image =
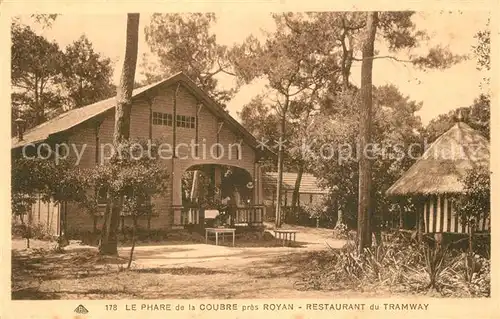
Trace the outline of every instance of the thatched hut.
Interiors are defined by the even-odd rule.
[[[489,167],[489,141],[477,131],[463,122],[459,121],[429,146],[421,157],[409,168],[407,172],[388,189],[387,196],[411,196],[419,200],[420,204],[417,213],[417,224],[423,227],[422,231],[426,233],[467,233],[469,230],[467,225],[463,225],[456,214],[452,196],[463,192],[464,188],[462,181],[468,170],[476,166]],[[476,221],[476,231],[485,231],[489,229],[489,219],[484,218],[484,220]]]

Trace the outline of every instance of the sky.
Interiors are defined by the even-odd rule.
[[[374,60],[373,81],[374,85],[394,84],[405,95],[418,102],[423,101],[423,108],[417,113],[425,124],[438,115],[456,108],[470,105],[481,92],[479,85],[485,73],[476,69],[476,62],[473,58],[445,70],[434,70],[420,71],[409,65],[386,59]],[[93,44],[95,50],[112,59],[115,63],[114,82],[118,84],[125,48],[126,15],[86,15],[66,14],[59,17],[50,28],[42,29],[34,26],[37,32],[65,47],[84,33]],[[465,11],[443,12],[418,12],[414,18],[417,27],[424,30],[428,33],[430,40],[422,45],[416,52],[422,52],[435,45],[447,46],[454,54],[471,54],[472,46],[477,43],[474,37],[477,31],[485,27],[489,14],[484,11]],[[262,38],[262,30],[272,31],[274,24],[268,12],[258,12],[246,13],[241,11],[231,12],[216,12],[217,22],[213,29],[219,43],[229,45],[243,41],[250,34]],[[228,109],[231,115],[238,119],[238,111],[256,95],[264,90],[265,81],[261,80],[243,87],[228,104]],[[141,14],[140,23],[138,68],[136,78],[141,78],[139,65],[142,59],[142,54],[149,52],[144,33],[144,28],[149,22],[150,14]],[[360,85],[360,63],[354,63],[352,69],[351,81]],[[221,86],[232,86],[231,79],[221,78]],[[387,53],[386,47],[380,46],[376,48],[382,56]],[[405,59],[407,53],[400,53],[398,57]]]

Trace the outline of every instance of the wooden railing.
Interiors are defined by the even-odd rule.
[[[243,207],[237,207],[235,214],[235,224],[242,224],[242,223],[250,225],[261,224],[263,221],[264,206],[254,205],[255,206]]]
[[[264,210],[264,206],[254,205],[255,206],[243,207],[235,207],[235,217],[234,224],[247,224],[248,226],[262,224],[263,220]],[[194,207],[189,207],[175,206],[174,209],[175,213],[178,217],[174,218],[174,224],[179,225],[195,225],[203,223],[203,221],[200,217],[200,207],[192,206]]]
[[[178,221],[180,225],[195,225],[200,223],[200,207],[196,205],[191,205],[193,206],[176,206],[176,208],[180,210],[180,221]]]

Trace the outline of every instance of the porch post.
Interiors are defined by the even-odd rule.
[[[262,169],[260,163],[258,166],[258,204],[261,205],[263,204],[263,191],[262,174]]]
[[[222,198],[222,193],[221,195],[222,190],[221,188],[222,174],[221,167],[218,165],[214,165],[213,174],[214,174],[214,178],[213,178],[215,186],[219,189],[219,194],[217,194],[216,193],[215,198],[218,198],[220,201]]]
[[[182,181],[181,183],[182,174],[181,170],[175,160],[172,169],[172,192],[171,203],[173,207],[171,217],[170,216],[171,225],[179,225],[181,222],[181,210],[178,209],[182,204]]]
[[[174,168],[173,179],[174,179],[173,188],[173,205],[182,205],[181,180],[181,176],[180,171]]]
[[[255,205],[259,204],[259,192],[260,194],[259,187],[259,183],[260,183],[258,171],[259,171],[259,165],[256,161],[254,164],[253,181],[254,185],[253,194],[253,204]]]
[[[169,217],[169,221],[171,226],[181,224],[181,211],[177,208],[182,204],[181,173],[178,168],[177,159],[178,155],[176,151],[177,139],[177,97],[180,87],[180,82],[178,82],[173,97],[172,102],[173,106],[172,115],[172,143],[173,153],[171,161],[172,181],[171,188],[171,213]]]

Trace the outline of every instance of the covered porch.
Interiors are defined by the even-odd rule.
[[[172,206],[175,227],[196,227],[200,228],[211,227],[222,227],[226,226],[237,227],[259,226],[263,223],[264,209],[262,202],[262,186],[260,168],[257,164],[253,174],[243,168],[230,165],[216,164],[199,164],[188,167],[183,173],[178,184],[180,188],[181,203]]]

